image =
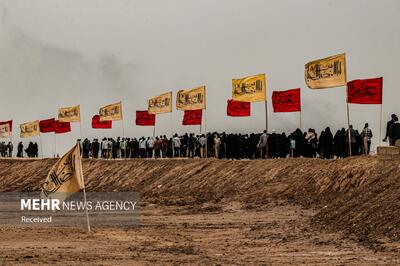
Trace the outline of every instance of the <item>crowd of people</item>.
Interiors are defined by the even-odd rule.
[[[319,136],[313,128],[303,133],[299,128],[290,134],[273,132],[269,134],[265,132],[260,134],[229,134],[216,132],[198,135],[193,134],[175,135],[170,138],[164,136],[133,138],[103,138],[100,142],[97,138],[92,141],[86,139],[80,143],[82,148],[82,158],[90,157],[107,159],[128,158],[146,158],[197,157],[201,158],[210,157],[232,159],[250,159],[271,158],[302,157],[319,157],[328,159],[335,158],[343,158],[352,155],[370,154],[371,140],[373,136],[367,123],[361,132],[350,127],[350,138],[348,136],[349,130],[342,129],[333,134],[328,126]]]
[[[289,134],[272,132],[267,134],[268,132],[247,134],[231,134],[214,132],[205,134],[193,134],[175,135],[169,138],[165,135],[161,136],[134,138],[103,138],[100,142],[97,138],[92,141],[86,139],[77,141],[81,144],[82,158],[101,158],[106,159],[129,158],[176,158],[183,157],[192,158],[196,157],[203,158],[210,157],[232,159],[252,159],[298,157],[336,159],[344,158],[350,155],[369,155],[373,134],[367,122],[361,131],[355,129],[351,126],[347,130],[343,128],[333,133],[328,126],[318,135],[316,131],[311,128],[304,132],[298,129]],[[390,145],[394,145],[396,140],[400,138],[400,124],[396,115],[392,115],[392,119],[387,123],[386,134],[383,141],[389,140]],[[17,157],[23,157],[23,150],[30,157],[38,157],[38,144],[30,142],[27,149],[23,149],[22,141],[17,146]],[[13,149],[11,141],[7,145],[3,142],[0,146],[0,155],[4,157],[11,157]]]

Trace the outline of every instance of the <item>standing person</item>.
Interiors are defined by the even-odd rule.
[[[214,136],[213,147],[214,145],[214,154],[215,158],[219,158],[219,154],[221,143],[221,141],[217,133],[215,133]]]
[[[373,136],[372,131],[369,127],[369,124],[367,123],[366,122],[363,130],[361,134],[362,142],[363,143],[362,150],[364,155],[368,155],[370,154],[371,140]]]
[[[345,137],[346,135],[346,147],[348,151],[348,153],[346,154],[350,155],[349,148],[349,133],[350,135],[350,145],[352,153],[352,155],[355,155],[357,152],[357,143],[356,134],[355,130],[354,130],[352,125],[349,126],[350,130],[346,130]]]
[[[98,143],[98,139],[94,139],[94,141],[92,143],[92,154],[93,158],[97,159],[98,157],[100,146],[99,141]]]
[[[139,141],[139,157],[142,158],[146,158],[146,139],[143,137],[141,137]]]
[[[199,138],[198,140],[200,152],[200,158],[205,158],[206,154],[205,155],[206,141],[207,141],[205,136],[203,133]]]
[[[86,137],[82,144],[82,158],[89,158],[89,153],[91,148],[91,144],[89,140]]]
[[[318,146],[317,137],[314,130],[310,128],[307,133],[306,133],[304,138],[306,142],[306,157],[308,157],[312,158],[316,157],[316,150]]]
[[[385,143],[389,137],[389,144],[390,146],[394,146],[395,144],[395,138],[394,125],[397,123],[398,119],[397,115],[396,114],[392,114],[391,116],[391,120],[387,122],[385,138],[383,140]]]
[[[190,158],[194,158],[195,154],[195,150],[196,138],[195,138],[193,133],[192,132],[189,136],[188,143],[188,157]]]
[[[17,157],[22,158],[23,158],[23,146],[22,142],[19,142],[18,146],[17,147]]]
[[[152,158],[153,156],[154,140],[152,137],[148,137],[146,144],[148,156],[148,158]]]
[[[123,137],[120,143],[121,157],[122,158],[126,158],[126,153],[127,145],[125,137],[124,139]]]
[[[180,157],[180,153],[181,141],[177,134],[175,134],[172,140],[174,149],[174,157]]]
[[[266,159],[267,152],[266,150],[268,141],[268,137],[267,132],[268,131],[264,130],[259,139],[259,141],[257,147],[259,148],[261,156],[262,159]]]
[[[162,156],[163,158],[167,158],[168,152],[169,141],[167,137],[166,136],[165,134],[162,138]]]
[[[33,147],[33,157],[38,158],[38,146],[37,142],[35,142],[32,147]],[[43,156],[43,151],[41,151],[42,153]]]
[[[107,139],[105,138],[103,138],[100,145],[101,153],[101,158],[105,159],[107,156]]]
[[[11,141],[10,141],[7,146],[8,150],[8,157],[12,158],[10,157],[12,157],[13,149],[13,145]]]
[[[111,159],[112,157],[112,151],[113,143],[111,138],[108,138],[107,143],[107,159]]]
[[[160,138],[156,137],[156,139],[154,143],[154,154],[155,158],[161,158],[161,152],[162,144],[162,140]]]

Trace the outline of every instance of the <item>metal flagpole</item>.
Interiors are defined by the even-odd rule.
[[[299,120],[300,124],[300,130],[302,130],[302,112],[300,109],[299,115],[299,119],[300,121]]]
[[[173,126],[173,114],[171,110],[170,123],[171,121],[171,137],[172,135],[171,140],[172,152],[172,156],[170,157],[174,158],[174,144],[173,137],[174,139]]]
[[[351,136],[350,123],[349,106],[348,100],[347,102],[347,116],[348,130],[348,134],[349,150],[349,155],[352,156],[351,140]]]
[[[81,176],[81,181],[83,185],[84,204],[84,206],[87,206],[87,201],[85,185],[83,173],[82,160],[81,156],[79,155],[80,168]],[[85,208],[86,217],[87,223],[87,227],[89,234],[91,231],[91,229],[89,219],[88,211],[86,207]],[[81,154],[80,147],[79,145],[79,154]],[[78,145],[77,143],[76,145]]]
[[[81,138],[83,138],[82,129],[82,124],[81,120],[79,121],[80,127],[80,138],[82,143],[83,139]]]
[[[155,138],[156,126],[154,123],[153,130],[153,138]]]

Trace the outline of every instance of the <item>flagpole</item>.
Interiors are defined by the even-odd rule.
[[[85,206],[87,206],[87,201],[85,185],[83,173],[82,160],[81,155],[79,160],[80,164],[81,180],[81,181],[83,185],[84,205]],[[87,224],[87,229],[89,233],[91,232],[91,228],[90,225],[88,211],[86,207],[85,209]],[[81,154],[80,147],[79,145],[79,154]],[[77,143],[76,145],[78,145]]]
[[[265,110],[266,126],[266,159],[268,159],[268,109],[267,100],[265,100]]]
[[[12,127],[11,125],[10,130],[10,141],[13,147],[13,151],[14,150],[14,146],[12,142],[13,136],[13,131],[11,127]],[[12,121],[11,124],[13,123],[13,119],[10,120]],[[12,153],[11,156],[12,157],[13,157]]]
[[[153,138],[155,138],[156,126],[154,123],[153,130]]]
[[[349,150],[349,155],[352,156],[351,140],[351,136],[350,123],[349,106],[348,100],[347,102],[347,116],[348,130],[348,134]]]
[[[44,158],[43,149],[42,142],[42,138],[40,133],[39,132],[39,137],[41,150],[41,154],[42,160]]]
[[[82,127],[82,125],[81,118],[79,122],[80,128],[80,137],[82,143],[83,140]]]
[[[299,115],[300,129],[301,131],[302,129],[302,112],[300,109]]]
[[[56,135],[54,132],[54,158],[57,158],[57,149],[56,151],[57,144],[56,139]]]
[[[171,124],[171,137],[172,135],[171,140],[172,152],[172,156],[170,157],[174,158],[174,144],[173,140],[174,136],[173,129],[173,114],[171,110],[170,122]]]

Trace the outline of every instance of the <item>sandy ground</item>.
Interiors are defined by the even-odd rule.
[[[255,209],[247,209],[238,202],[234,202],[227,205],[219,205],[205,204],[198,208],[162,206],[149,204],[141,208],[140,225],[132,229],[93,229],[92,233],[86,233],[84,229],[72,228],[0,228],[0,261],[1,265],[18,264],[38,264],[80,265],[84,263],[94,265],[151,265],[155,264],[168,265],[188,264],[193,265],[261,264],[274,265],[290,264],[297,265],[304,264],[359,265],[384,264],[399,265],[400,261],[398,253],[382,252],[375,252],[338,233],[318,232],[309,228],[309,220],[316,211],[284,203]]]

